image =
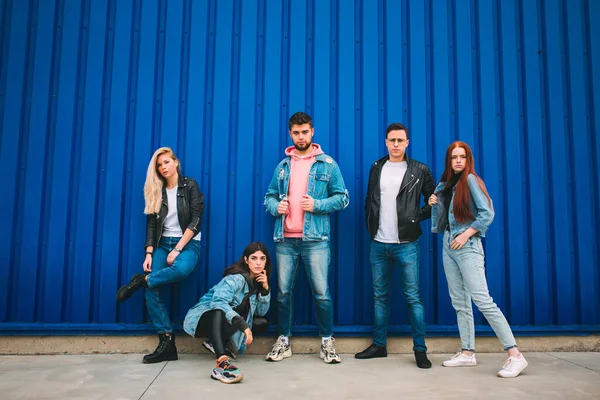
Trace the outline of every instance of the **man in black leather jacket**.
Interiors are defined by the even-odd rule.
[[[365,203],[365,213],[367,228],[371,237],[370,258],[373,275],[374,305],[374,325],[373,344],[363,351],[354,356],[359,359],[363,359],[387,356],[387,332],[390,308],[389,301],[389,284],[392,272],[391,263],[399,268],[405,297],[409,310],[415,358],[419,368],[431,368],[431,362],[427,359],[425,340],[425,313],[419,290],[419,249],[418,238],[421,233],[420,222],[431,217],[431,208],[426,202],[434,190],[434,182],[431,172],[426,165],[406,156],[405,151],[409,143],[408,130],[403,124],[393,123],[387,127],[385,141],[389,154],[374,163],[370,171],[368,187]],[[421,196],[425,198],[421,207]]]

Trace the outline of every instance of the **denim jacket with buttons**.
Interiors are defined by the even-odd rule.
[[[188,311],[184,320],[183,327],[185,332],[194,337],[198,323],[205,312],[216,309],[222,310],[225,314],[226,319],[230,324],[234,317],[238,315],[234,308],[240,305],[245,296],[250,289],[243,275],[239,274],[234,274],[226,276],[203,296],[201,298],[197,304]],[[254,315],[263,316],[267,313],[270,303],[270,292],[265,295],[258,293],[250,296],[250,309],[246,321],[251,329]],[[236,351],[243,355],[246,348],[246,341],[245,336],[242,331],[237,330],[231,337],[231,342],[234,346]]]
[[[330,222],[328,214],[343,209],[349,205],[349,196],[339,166],[331,157],[325,154],[318,154],[309,171],[307,194],[314,199],[314,208],[312,212],[305,212],[302,240],[307,241],[328,241],[330,237]],[[273,241],[278,242],[284,241],[284,223],[285,215],[280,215],[277,210],[279,202],[287,195],[290,180],[291,158],[286,156],[276,167],[264,200],[265,209],[275,218]]]
[[[477,236],[484,237],[495,216],[492,202],[481,189],[476,178],[473,174],[469,174],[467,179],[470,195],[470,209],[475,218],[462,223],[456,220],[452,211],[453,205],[454,194],[456,187],[452,188],[452,198],[450,202],[450,211],[448,214],[448,220],[446,220],[446,214],[443,202],[443,189],[446,182],[440,182],[435,189],[435,193],[438,198],[438,202],[432,208],[432,213],[431,217],[432,221],[431,231],[434,233],[443,233],[449,225],[450,236],[453,238],[465,231],[470,227],[478,231]]]

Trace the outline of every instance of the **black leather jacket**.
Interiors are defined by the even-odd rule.
[[[203,196],[198,187],[197,182],[193,179],[179,175],[177,195],[177,213],[182,233],[188,228],[194,232],[194,236],[200,231],[201,227],[203,210],[204,210]],[[161,212],[147,215],[146,238],[146,242],[145,247],[152,246],[156,248],[162,235],[163,225],[168,212],[168,208],[166,191],[166,187],[163,185]]]
[[[434,180],[428,167],[422,163],[405,156],[407,163],[407,170],[403,179],[400,190],[397,196],[398,232],[398,242],[414,242],[422,232],[420,222],[431,217],[431,208],[427,203],[430,196],[434,191]],[[365,213],[367,228],[372,239],[376,236],[379,226],[381,198],[380,180],[382,167],[389,158],[389,154],[374,163],[371,167],[365,204]],[[425,204],[420,208],[422,194]]]

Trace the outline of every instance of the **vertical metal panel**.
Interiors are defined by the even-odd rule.
[[[369,332],[373,317],[369,241],[364,225],[363,205],[370,165],[385,153],[384,131],[389,122],[404,122],[410,129],[409,155],[428,164],[437,180],[442,175],[446,146],[455,139],[467,141],[475,151],[476,165],[494,201],[497,216],[485,241],[489,289],[517,332],[591,332],[600,328],[599,223],[599,188],[600,52],[599,3],[591,0],[388,0],[368,1],[264,0],[93,0],[3,1],[0,10],[0,156],[4,163],[6,194],[0,199],[0,332],[97,332],[151,330],[140,294],[120,306],[113,301],[116,289],[141,267],[144,237],[143,187],[148,161],[156,147],[171,146],[180,157],[184,173],[197,179],[206,200],[200,262],[193,274],[165,294],[175,321],[181,321],[188,308],[221,277],[223,268],[237,258],[249,240],[263,240],[272,247],[272,218],[264,212],[263,198],[274,168],[288,145],[287,118],[300,109],[314,116],[315,142],[338,161],[351,196],[350,207],[332,216],[332,286],[337,332]],[[421,286],[430,333],[456,332],[441,261],[441,239],[429,233],[430,221],[425,221],[421,243]],[[301,271],[295,295],[295,321],[298,331],[314,331],[315,319],[308,282]],[[392,286],[391,332],[408,332],[408,316],[396,272]],[[482,314],[475,314],[480,331],[490,333]]]

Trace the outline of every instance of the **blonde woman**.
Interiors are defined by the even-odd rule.
[[[181,175],[180,162],[170,148],[162,147],[155,152],[149,164],[144,188],[145,206],[144,212],[147,216],[144,273],[134,274],[127,285],[120,288],[116,296],[118,302],[127,301],[140,287],[145,287],[146,306],[150,317],[158,332],[159,344],[154,352],[144,356],[143,363],[154,363],[178,359],[175,338],[167,309],[160,295],[162,286],[183,280],[193,271],[199,258],[201,233],[200,231],[204,206],[203,197],[195,180]]]

